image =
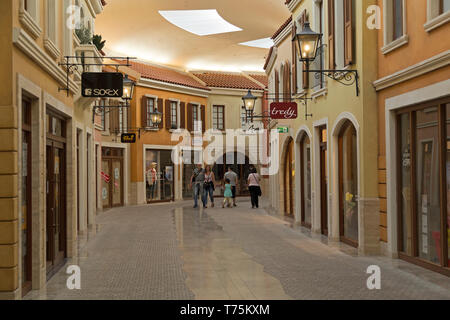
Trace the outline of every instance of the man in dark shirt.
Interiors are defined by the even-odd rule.
[[[196,168],[194,169],[193,174],[191,177],[190,187],[192,188],[193,186],[194,196],[194,208],[198,208],[198,198],[203,192],[203,186],[205,178],[205,174],[204,169],[203,169],[201,164],[198,164]]]

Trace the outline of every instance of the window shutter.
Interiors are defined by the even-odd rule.
[[[190,132],[192,132],[194,128],[193,127],[193,108],[192,104],[189,103],[187,107],[187,130]]]
[[[292,87],[292,91],[295,95],[297,92],[297,57],[296,46],[294,38],[297,32],[296,23],[297,22],[293,21],[292,36],[293,41],[292,42]]]
[[[186,124],[185,113],[186,115],[185,109],[186,107],[185,102],[181,102],[180,105],[180,127],[181,129],[185,129],[186,128]]]
[[[344,36],[345,66],[349,65],[353,63],[353,9],[353,5],[352,0],[344,0],[344,21],[345,25]]]
[[[334,0],[328,0],[328,39],[329,69],[335,69],[336,64],[335,59],[335,11]]]
[[[205,105],[201,105],[201,116],[202,128],[202,132],[205,133],[206,129],[206,109]]]
[[[165,117],[166,129],[168,130],[172,129],[171,126],[171,101],[169,100],[165,100]]]
[[[278,71],[275,71],[275,101],[278,102],[279,102],[279,81],[280,83],[279,79],[279,75]]]
[[[147,102],[148,98],[145,96],[143,96],[141,102],[141,124],[142,128],[146,128],[148,126],[147,115]]]
[[[119,114],[118,109],[117,107],[114,107],[110,109],[110,127],[111,133],[116,134],[117,134],[119,128],[118,127],[119,123],[118,118]]]
[[[162,113],[161,118],[162,121],[161,122],[159,125],[159,129],[162,129],[164,125],[164,114],[163,99],[159,98],[161,99],[156,100],[158,101],[157,104],[158,111]]]
[[[222,130],[225,130],[226,129],[225,120],[225,104],[222,108],[222,112],[223,126]]]

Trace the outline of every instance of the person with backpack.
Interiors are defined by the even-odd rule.
[[[205,173],[203,169],[201,164],[198,164],[196,168],[195,168],[191,177],[190,184],[191,189],[193,186],[194,196],[194,208],[198,208],[198,199],[200,195],[202,198],[203,205],[206,206],[205,201],[203,195],[203,187],[205,179]]]

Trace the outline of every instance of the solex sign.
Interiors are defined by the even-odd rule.
[[[270,106],[270,115],[271,119],[283,120],[289,120],[296,119],[298,116],[298,108],[297,103],[293,102],[288,102],[290,103],[283,102],[285,103],[272,103]]]
[[[82,75],[82,96],[92,98],[121,98],[123,95],[123,75],[120,73],[104,73],[84,72]]]

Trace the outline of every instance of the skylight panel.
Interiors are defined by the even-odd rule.
[[[270,38],[263,38],[265,39],[261,39],[245,42],[239,44],[242,45],[251,47],[262,48],[266,49],[271,48],[274,44],[273,40]]]
[[[242,29],[231,24],[221,17],[216,9],[211,10],[186,10],[164,11],[158,11],[167,21],[184,30],[197,35],[202,36],[241,31]]]

